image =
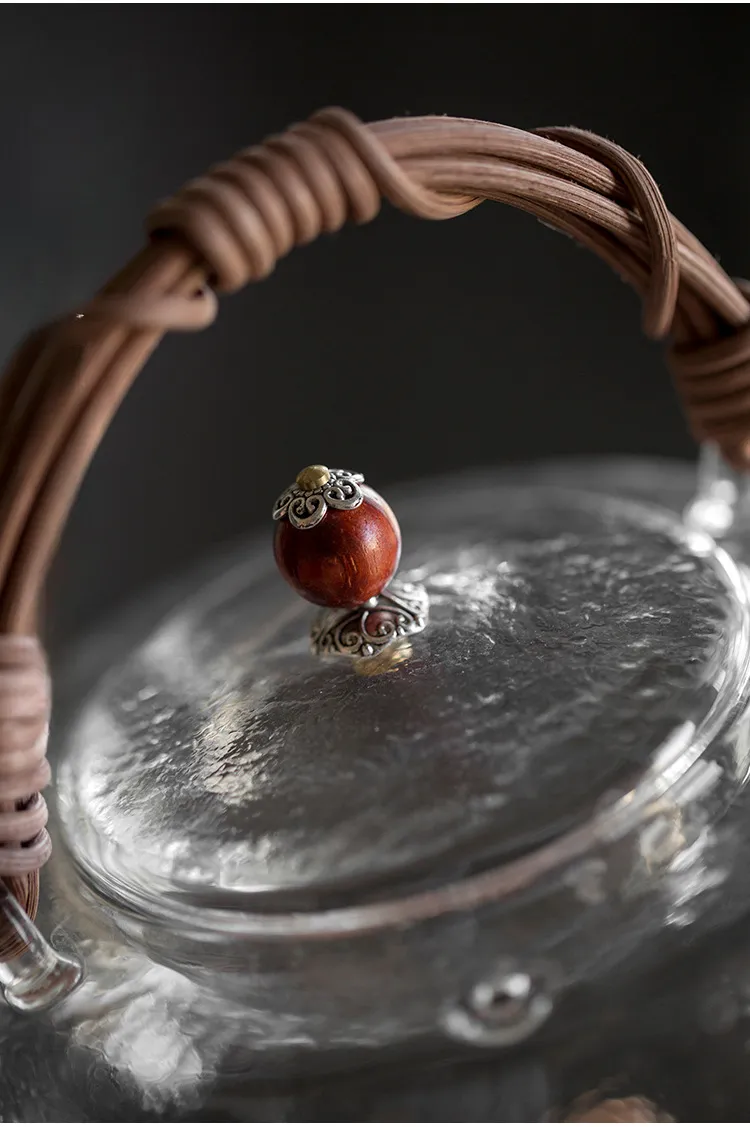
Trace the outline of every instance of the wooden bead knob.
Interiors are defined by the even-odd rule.
[[[273,514],[277,524],[274,541],[274,552],[277,565],[284,578],[305,599],[318,605],[333,608],[356,608],[382,593],[393,577],[398,566],[401,548],[400,528],[394,514],[382,497],[363,483],[362,475],[316,465],[307,467],[298,474],[295,482],[277,501]]]

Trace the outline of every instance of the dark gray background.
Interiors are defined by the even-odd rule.
[[[643,342],[635,297],[594,258],[517,212],[490,205],[444,225],[421,223],[386,210],[376,225],[327,238],[283,261],[269,281],[226,301],[219,323],[200,337],[174,338],[164,344],[126,401],[87,479],[63,545],[50,599],[56,633],[82,629],[141,585],[185,565],[206,549],[267,519],[269,504],[302,463],[319,460],[361,468],[375,485],[452,468],[574,453],[635,452],[689,456],[692,450],[657,349]],[[750,272],[748,19],[744,5],[342,5],[4,5],[0,11],[1,264],[0,345],[4,355],[31,326],[77,305],[140,246],[142,218],[152,203],[213,162],[326,104],[346,104],[365,119],[440,111],[526,126],[574,123],[607,134],[640,155],[653,170],[672,208],[735,273]]]

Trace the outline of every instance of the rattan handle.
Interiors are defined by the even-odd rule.
[[[667,209],[655,183],[639,161],[608,141],[575,129],[550,129],[529,133],[490,123],[443,117],[396,119],[365,126],[348,112],[332,108],[217,167],[156,208],[149,220],[150,244],[85,308],[34,335],[18,351],[0,387],[0,642],[0,798],[0,876],[8,876],[19,899],[33,915],[38,891],[38,867],[50,851],[38,799],[29,795],[47,779],[42,740],[48,697],[36,634],[39,602],[48,567],[84,472],[125,393],[165,331],[201,329],[216,313],[214,290],[228,292],[267,275],[280,256],[351,219],[361,223],[376,217],[383,195],[401,209],[424,218],[445,220],[491,198],[521,208],[594,250],[642,295],[646,334],[670,340],[670,361],[695,437],[715,439],[734,466],[750,461],[750,308],[742,290]]]

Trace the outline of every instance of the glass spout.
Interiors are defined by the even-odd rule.
[[[32,1013],[41,1011],[64,999],[78,986],[82,978],[82,966],[77,959],[56,952],[46,940],[2,880],[0,880],[0,918],[23,945],[18,954],[0,963],[0,992],[10,1007],[20,1013]]]

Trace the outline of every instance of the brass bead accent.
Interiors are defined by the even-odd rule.
[[[330,471],[326,466],[320,465],[310,465],[301,470],[296,477],[296,483],[302,490],[307,491],[318,488],[327,484],[331,477]]]

